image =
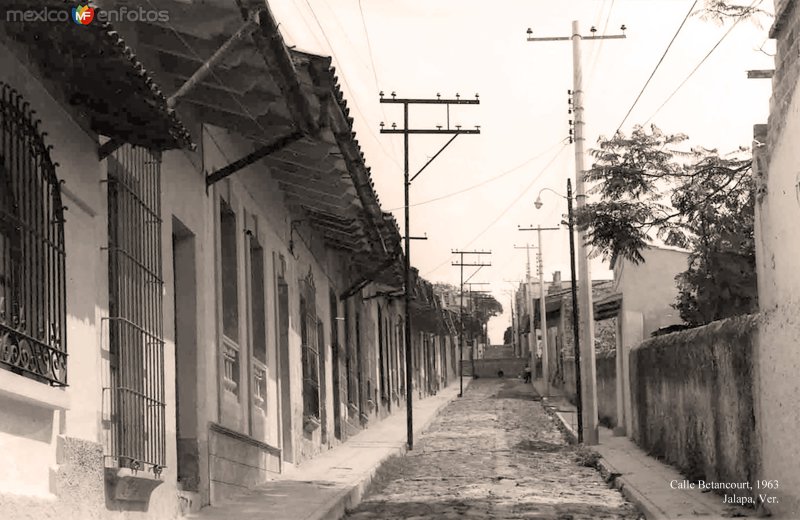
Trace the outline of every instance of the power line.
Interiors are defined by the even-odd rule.
[[[379,81],[377,75],[377,70],[370,38],[361,1],[362,0],[358,0],[358,5],[367,44],[369,57],[371,64],[371,68],[373,76],[375,89],[380,92]],[[387,119],[385,110],[382,104],[380,105],[384,121]],[[392,149],[396,152],[395,140],[390,141],[392,145]]]
[[[371,42],[368,31],[362,6],[361,0],[359,0],[358,3],[362,24],[367,42],[369,57],[372,65],[372,69],[375,86],[376,90],[380,90],[379,86],[373,52]],[[384,116],[385,119],[385,113]]]
[[[538,173],[533,179],[505,209],[487,226],[467,243],[464,247],[468,247],[487,232],[492,227],[526,194],[561,154],[567,147],[566,143],[558,151]],[[449,261],[449,257],[432,269],[426,272],[423,276],[427,276],[434,272],[443,266]]]
[[[324,38],[327,43],[331,53],[340,67],[342,63],[339,59],[335,52],[331,42],[314,9],[309,0],[304,0],[309,8],[313,17],[321,31]],[[369,119],[365,115],[355,100],[355,92],[351,87],[343,71],[340,71],[342,81],[353,96],[352,103],[356,110],[361,116],[364,121],[368,123]],[[399,168],[403,168],[395,158],[386,148],[383,144],[381,139],[377,135],[370,125],[366,124],[368,131],[374,138],[387,157],[393,161]]]
[[[598,64],[600,55],[601,55],[604,42],[602,39],[597,47],[597,50],[592,59],[593,61],[589,73],[589,78],[593,77],[597,64]],[[614,8],[615,0],[611,0],[611,2],[604,26],[602,34],[606,34],[609,24],[611,17],[612,12]]]
[[[415,207],[446,199],[478,188],[499,179],[516,171],[547,154],[565,140],[565,138],[551,146],[539,154],[528,159],[522,163],[512,168],[469,187],[431,199],[418,203],[410,204],[410,207]],[[395,211],[404,209],[404,207],[390,208],[388,211]]]
[[[615,134],[619,131],[640,99],[653,77],[665,58],[670,49],[698,2],[698,0],[695,0],[687,12],[684,18],[650,75],[623,119],[618,126],[614,133]]]
[[[742,16],[737,18],[731,26],[723,35],[719,40],[703,58],[688,75],[658,108],[644,123],[646,126],[689,80],[713,53],[725,39],[733,30],[745,17]],[[748,12],[759,4],[763,2],[763,0],[755,0],[748,8]]]

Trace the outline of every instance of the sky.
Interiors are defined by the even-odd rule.
[[[503,331],[511,324],[510,292],[526,274],[526,244],[537,245],[536,232],[518,231],[518,226],[558,227],[567,202],[546,188],[564,195],[567,178],[575,179],[574,146],[565,141],[569,134],[568,93],[573,84],[572,44],[568,41],[528,42],[526,32],[531,27],[534,37],[570,36],[572,21],[577,20],[584,35],[595,25],[598,34],[621,34],[620,25],[626,24],[626,39],[582,41],[586,166],[593,164],[589,153],[600,136],[611,136],[619,126],[693,4],[693,0],[453,0],[269,0],[287,44],[312,53],[331,56],[382,205],[403,223],[403,135],[379,134],[380,122],[402,126],[402,105],[380,104],[378,92],[409,98],[472,97],[479,93],[480,104],[451,107],[450,122],[470,129],[480,125],[480,135],[459,135],[410,186],[410,237],[427,236],[427,240],[411,241],[411,262],[428,281],[459,284],[460,268],[452,266],[454,249],[492,251],[469,260],[492,264],[472,276],[503,304],[505,313],[489,322],[490,343],[501,344]],[[747,78],[747,70],[774,69],[774,41],[767,38],[771,19],[722,24],[690,16],[621,130],[629,133],[634,124],[655,124],[665,132],[688,134],[691,144],[727,152],[751,145],[753,125],[767,122],[771,80]],[[569,280],[569,234],[564,230],[543,232],[542,259],[546,281],[558,270]],[[412,176],[446,143],[450,136],[411,135],[408,149]],[[410,107],[410,128],[429,128],[446,124],[445,107],[432,105]],[[593,279],[612,278],[608,264],[598,257],[591,264]],[[720,44],[682,87],[677,89],[716,44]],[[537,210],[533,203],[541,191],[542,208]],[[465,268],[465,279],[474,273]]]

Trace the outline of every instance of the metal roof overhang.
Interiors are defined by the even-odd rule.
[[[363,155],[354,134],[351,119],[329,58],[287,50],[265,1],[244,1],[240,10],[236,3],[211,0],[201,7],[167,0],[157,5],[169,11],[170,19],[165,23],[140,22],[135,25],[137,45],[143,48],[165,90],[180,111],[186,110],[195,120],[226,129],[254,142],[255,151],[210,175],[206,181],[210,184],[248,165],[265,165],[281,190],[295,219],[306,221],[320,232],[327,246],[348,253],[351,259],[349,266],[353,279],[396,283],[396,268],[400,239],[396,223],[382,212]],[[131,1],[114,4],[150,4],[145,0]]]
[[[622,301],[622,293],[616,293],[594,302],[594,317],[595,321],[599,321],[616,317],[620,312]]]
[[[69,20],[43,21],[33,17],[10,22],[16,14],[9,12],[43,13],[45,9],[68,15],[76,3],[63,0],[5,0],[0,7],[0,16],[5,21],[0,24],[0,40],[26,61],[36,75],[44,79],[45,85],[55,98],[85,114],[92,131],[108,137],[118,145],[126,143],[158,150],[192,147],[190,135],[167,104],[167,100],[137,57],[111,24],[97,19],[83,27]]]

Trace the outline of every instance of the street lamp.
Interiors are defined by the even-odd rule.
[[[579,330],[579,312],[577,298],[577,280],[575,264],[574,227],[573,203],[571,179],[567,179],[567,197],[549,188],[544,188],[540,190],[534,205],[538,211],[543,205],[541,198],[542,192],[549,191],[562,198],[568,200],[568,222],[570,241],[571,292],[572,296],[573,314],[572,318],[573,324],[575,368],[576,399],[577,407],[577,427],[578,443],[583,442],[583,425],[582,414],[583,408],[581,382],[581,364]]]

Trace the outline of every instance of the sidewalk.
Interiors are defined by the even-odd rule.
[[[406,410],[402,407],[390,416],[353,436],[344,443],[310,460],[298,467],[287,467],[277,480],[268,482],[258,488],[244,493],[231,502],[205,508],[199,512],[185,517],[200,520],[262,520],[336,520],[342,517],[346,510],[357,505],[379,466],[389,457],[406,452]],[[420,400],[415,399],[413,405],[414,436],[416,440],[420,433],[432,423],[441,409],[458,396],[460,383],[456,380],[436,395]],[[472,380],[464,378],[464,391]]]
[[[756,517],[755,511],[722,503],[723,497],[714,493],[683,489],[674,489],[669,485],[673,481],[681,482],[686,479],[673,467],[662,463],[646,454],[628,437],[614,435],[610,429],[599,426],[599,445],[591,447],[600,454],[599,468],[603,476],[614,479],[614,485],[651,520],[701,517],[705,518]],[[549,397],[543,398],[542,404],[552,409],[573,438],[577,439],[577,409],[556,389],[551,388]],[[544,383],[540,379],[533,382],[535,389],[541,395],[545,395]]]

